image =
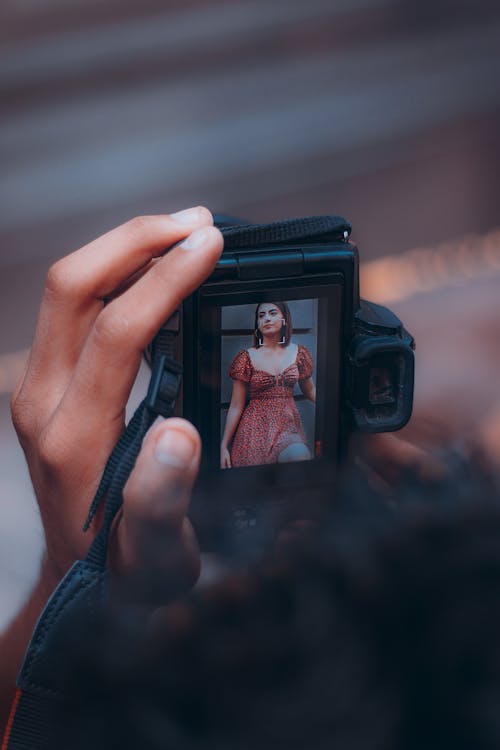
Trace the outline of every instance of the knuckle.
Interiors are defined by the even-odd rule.
[[[10,411],[13,424],[15,428],[18,432],[21,427],[23,419],[23,411],[20,405],[19,397],[14,394],[11,398],[10,403]]]
[[[56,261],[49,269],[46,276],[45,288],[48,293],[59,296],[67,292],[69,288],[73,286],[69,271],[68,264],[63,258],[62,260]]]
[[[33,410],[23,397],[16,392],[11,398],[10,407],[12,422],[16,432],[22,442],[28,439],[32,434],[34,430],[35,422]]]
[[[83,281],[81,273],[77,273],[71,256],[67,256],[55,262],[49,269],[46,276],[45,289],[45,295],[51,298],[56,298],[70,299],[80,296],[83,286]]]
[[[37,452],[39,461],[42,467],[52,473],[56,473],[67,465],[67,457],[63,442],[58,434],[53,429],[45,429],[38,438]]]
[[[139,215],[128,221],[125,225],[126,230],[132,237],[134,239],[144,238],[145,235],[149,235],[154,227],[156,222],[156,217],[147,215]]]
[[[93,334],[94,340],[98,347],[105,349],[109,347],[123,344],[130,340],[131,336],[131,327],[128,318],[124,315],[116,311],[111,304],[100,313],[95,322]]]

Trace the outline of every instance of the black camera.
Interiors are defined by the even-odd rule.
[[[350,433],[354,431],[379,432],[399,430],[411,416],[414,372],[414,341],[397,317],[386,308],[359,299],[358,249],[350,241],[351,225],[340,216],[300,218],[266,225],[241,224],[220,217],[216,222],[224,236],[224,251],[212,275],[182,306],[154,339],[149,355],[152,359],[165,346],[173,360],[182,363],[183,375],[176,411],[194,423],[200,431],[203,445],[202,469],[192,504],[192,518],[204,549],[220,549],[226,538],[257,539],[273,533],[289,521],[316,517],[326,496],[325,485],[334,488],[338,467],[346,456]]]

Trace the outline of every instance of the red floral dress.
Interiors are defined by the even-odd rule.
[[[230,449],[232,467],[277,463],[281,451],[295,443],[307,444],[300,416],[293,396],[294,388],[298,381],[309,379],[313,370],[313,361],[309,352],[304,346],[299,345],[295,361],[277,375],[255,368],[247,350],[239,351],[232,363],[229,372],[231,378],[248,383],[250,400],[242,414]]]

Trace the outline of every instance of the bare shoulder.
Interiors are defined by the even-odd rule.
[[[255,364],[255,363],[258,359],[258,350],[257,348],[252,346],[244,350],[242,351],[244,351],[249,362],[253,365]]]

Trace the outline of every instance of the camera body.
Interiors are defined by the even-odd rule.
[[[326,230],[317,232],[295,222],[276,224],[259,227],[219,223],[225,238],[225,249],[211,276],[182,306],[158,335],[168,339],[174,359],[183,364],[183,378],[176,411],[194,423],[201,433],[203,450],[200,478],[194,494],[191,515],[203,548],[219,550],[238,539],[236,546],[267,544],[271,535],[290,521],[316,518],[334,490],[338,467],[346,457],[350,433],[394,431],[403,427],[411,416],[414,369],[413,340],[397,317],[387,309],[360,299],[358,250],[349,239],[350,225],[340,217],[325,217],[333,220]],[[281,328],[259,323],[259,317],[272,313],[281,317]],[[221,468],[221,442],[227,441],[230,468]]]

